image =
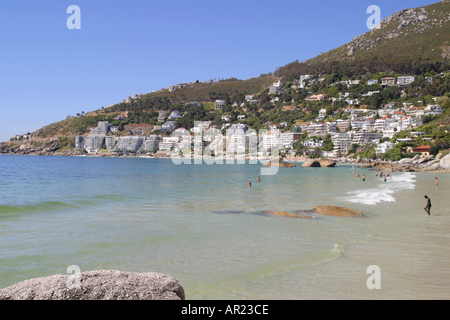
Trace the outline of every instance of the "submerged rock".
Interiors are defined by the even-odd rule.
[[[343,207],[333,206],[316,206],[312,209],[315,213],[328,216],[333,216],[352,217],[362,217],[363,215],[361,212],[356,210]]]
[[[135,273],[101,270],[95,271],[84,272],[77,275],[56,275],[48,277],[28,280],[21,282],[1,290],[0,291],[0,300],[185,300],[185,296],[184,289],[177,280],[167,275],[156,273]],[[76,286],[76,276],[80,276]]]
[[[284,217],[295,218],[312,218],[311,216],[307,216],[294,213],[282,211],[268,211],[265,213],[272,215]]]

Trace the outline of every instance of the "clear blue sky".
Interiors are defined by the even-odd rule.
[[[142,94],[184,82],[234,77],[242,79],[270,72],[295,60],[303,61],[347,43],[354,37],[368,31],[366,22],[370,15],[365,12],[370,5],[379,5],[382,19],[402,9],[417,7],[434,3],[439,0],[379,0],[375,1],[357,0],[338,1],[332,0],[283,0],[277,1],[255,0],[177,0],[169,1],[135,0],[122,1],[114,0],[44,0],[0,0],[0,141],[6,141],[14,135],[33,131],[49,124],[65,119],[67,115],[91,111],[119,102],[135,93]],[[65,12],[71,4],[81,8],[81,30],[68,30],[66,22],[71,15]]]

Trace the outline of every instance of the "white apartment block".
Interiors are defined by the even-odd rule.
[[[415,77],[413,76],[402,76],[397,78],[397,84],[400,85],[408,85],[415,81]]]
[[[442,108],[438,105],[430,105],[425,108],[425,113],[430,115],[439,115],[443,113],[444,109]]]
[[[215,109],[218,110],[222,110],[225,106],[225,101],[221,100],[216,100],[215,103]]]
[[[372,143],[373,140],[377,140],[382,138],[383,134],[384,133],[372,132],[356,132],[353,137],[352,142],[352,144],[365,145],[371,143]]]
[[[378,144],[376,148],[375,147],[375,151],[377,155],[386,153],[389,150],[394,148],[395,144],[390,142],[386,142]]]
[[[327,135],[327,128],[328,128],[326,124],[322,122],[318,122],[318,123],[311,122],[309,126],[305,127],[306,130],[305,131],[302,126],[302,129],[302,130],[307,132],[308,134],[308,136],[322,136]]]
[[[352,142],[352,134],[353,133],[350,132],[346,133],[337,133],[332,137],[332,141],[334,145],[334,151],[335,155],[341,154],[342,155],[346,155],[351,146]]]
[[[163,137],[163,141],[159,143],[159,150],[162,151],[171,151],[176,144],[180,142],[180,137]]]
[[[303,142],[303,146],[307,147],[308,148],[322,148],[324,144],[325,143],[321,140],[311,139],[309,139]]]
[[[300,139],[303,135],[302,133],[293,133],[290,132],[286,133],[282,133],[280,134],[279,145],[280,149],[291,149],[293,148],[293,144]]]

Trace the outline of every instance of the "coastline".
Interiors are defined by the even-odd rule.
[[[398,161],[385,160],[385,161],[369,159],[353,158],[352,156],[336,158],[334,157],[328,157],[312,159],[306,156],[288,156],[282,157],[282,160],[290,162],[305,162],[311,160],[319,161],[324,160],[332,161],[336,164],[348,164],[361,166],[370,170],[374,170],[396,172],[431,172],[450,173],[450,168],[442,167],[440,155],[436,156],[431,155],[425,156],[417,156],[413,158],[405,158]],[[0,155],[42,156],[72,156],[95,157],[143,158],[148,158],[171,159],[171,152],[165,151],[158,151],[155,153],[136,154],[116,153],[108,151],[102,151],[95,154],[87,154],[84,150],[62,149],[58,139],[50,139],[41,141],[42,145],[38,147],[34,147],[35,141],[28,141],[24,143],[16,143],[0,142]],[[270,161],[270,158],[256,159],[262,161]],[[245,156],[244,160],[249,160],[249,156]],[[198,158],[192,157],[193,161]]]

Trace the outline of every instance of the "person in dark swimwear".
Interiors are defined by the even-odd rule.
[[[259,176],[258,177],[257,179],[258,181],[259,184],[261,180]]]
[[[430,210],[432,205],[431,204],[431,199],[426,195],[425,194],[424,198],[427,199],[427,204],[425,208],[424,209],[428,214],[430,217]]]
[[[365,181],[366,178],[364,173],[363,177],[363,181]]]

